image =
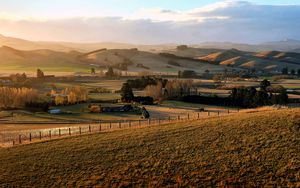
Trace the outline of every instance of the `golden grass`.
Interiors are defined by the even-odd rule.
[[[239,185],[256,186],[271,185],[294,186],[300,186],[300,109],[283,109],[250,113],[241,113],[230,116],[191,122],[124,130],[91,135],[80,136],[4,149],[0,149],[0,187],[67,187],[91,187],[95,186],[104,187],[147,186],[151,187],[180,186],[212,186]]]

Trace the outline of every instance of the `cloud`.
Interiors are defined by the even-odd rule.
[[[0,33],[34,40],[74,41],[77,42],[94,42],[105,41],[152,44],[157,43],[198,43],[208,41],[225,41],[245,43],[257,43],[269,41],[280,40],[286,38],[300,39],[300,27],[298,23],[300,19],[300,5],[261,5],[255,4],[245,1],[225,1],[186,11],[179,11],[159,9],[142,9],[126,17],[110,17],[70,18],[47,20],[34,20],[30,19],[24,20],[20,20],[4,18],[0,19]]]

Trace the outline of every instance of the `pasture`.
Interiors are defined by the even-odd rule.
[[[285,109],[251,113],[240,113],[236,115],[190,122],[123,130],[61,139],[10,148],[0,149],[0,186],[4,187],[9,186],[53,186],[57,187],[66,186],[100,187],[145,186],[157,187],[166,186],[195,186],[199,185],[208,186],[289,186],[298,187],[300,180],[299,168],[300,162],[299,109]]]

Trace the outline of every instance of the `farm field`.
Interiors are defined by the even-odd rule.
[[[0,149],[0,186],[57,186],[82,186],[86,187],[101,186],[119,187],[124,186],[185,186],[190,185],[195,186],[199,185],[208,186],[244,185],[251,186],[299,186],[300,178],[299,164],[300,166],[299,109],[287,109],[253,113],[241,113],[237,115],[183,123],[125,130],[74,137],[3,149]]]

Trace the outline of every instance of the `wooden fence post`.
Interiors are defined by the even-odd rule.
[[[121,122],[119,122],[119,128],[121,128]]]
[[[210,116],[210,112],[208,110],[208,116]]]
[[[69,134],[71,137],[71,128],[69,128]]]
[[[141,120],[139,120],[139,126],[141,126]]]
[[[229,115],[230,111],[229,108],[227,112]]]
[[[187,113],[188,121],[190,119],[190,115],[188,114]]]
[[[170,123],[171,121],[171,117],[169,115],[168,119]]]
[[[129,127],[131,127],[131,120],[129,120]]]
[[[32,139],[32,135],[33,134],[29,133],[29,140],[31,143]]]
[[[22,142],[21,139],[21,135],[19,135],[19,144],[23,143]]]
[[[49,130],[49,137],[51,140],[51,130]]]
[[[112,127],[112,123],[110,121],[110,130]]]
[[[178,121],[180,121],[180,115],[178,115]]]
[[[42,140],[42,132],[40,130],[39,135],[40,140]]]
[[[198,120],[200,118],[200,114],[198,112],[197,116]]]
[[[15,145],[15,141],[14,139],[12,145],[13,143],[13,147]]]
[[[81,130],[81,127],[79,127],[79,132],[80,136],[82,132]]]
[[[219,117],[219,113],[220,113],[218,109],[218,115]]]
[[[91,126],[89,124],[89,133],[91,133]]]
[[[102,127],[101,126],[101,122],[99,125],[99,132],[101,132]]]
[[[61,129],[59,129],[59,136],[61,136]]]

